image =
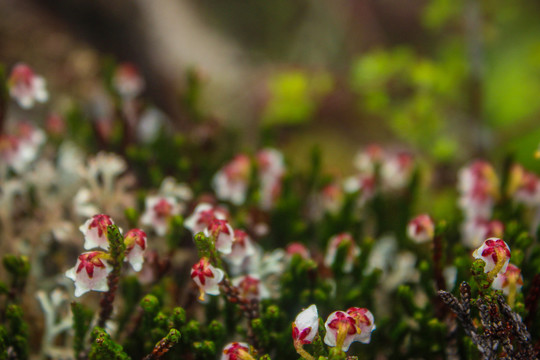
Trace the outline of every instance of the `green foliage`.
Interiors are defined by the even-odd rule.
[[[71,302],[71,309],[73,316],[73,327],[72,325],[74,331],[73,346],[75,357],[78,357],[80,353],[84,350],[85,346],[86,335],[90,327],[91,322],[93,317],[93,311],[82,304],[75,302]]]
[[[131,359],[123,350],[122,346],[113,341],[108,333],[101,328],[97,327],[92,331],[92,343],[90,351],[88,356],[89,360],[127,360]]]
[[[12,348],[18,359],[25,360],[29,358],[29,335],[28,324],[24,321],[22,308],[18,305],[12,304],[7,306],[5,314],[6,320],[7,339],[8,347],[12,347]]]
[[[263,120],[263,126],[290,125],[295,125],[304,123],[310,120],[317,108],[317,100],[329,92],[333,86],[332,79],[328,73],[317,73],[311,74],[296,70],[281,72],[269,80],[268,89],[270,96],[270,100],[267,105],[262,116]]]

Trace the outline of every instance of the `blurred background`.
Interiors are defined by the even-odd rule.
[[[133,62],[146,79],[145,96],[166,114],[174,129],[187,132],[193,125],[193,111],[185,107],[185,99],[197,93],[197,108],[214,121],[239,130],[246,148],[262,145],[268,137],[274,138],[296,164],[302,164],[313,145],[318,144],[323,150],[325,165],[337,172],[351,167],[352,154],[367,144],[376,143],[409,150],[444,168],[454,169],[474,157],[501,158],[511,155],[531,170],[540,170],[533,155],[540,138],[539,116],[540,112],[540,2],[519,0],[511,2],[500,0],[273,0],[190,1],[186,0],[0,0],[0,61],[9,68],[18,61],[25,61],[48,80],[52,108],[61,113],[73,101],[88,103],[102,85],[103,70],[108,61]]]

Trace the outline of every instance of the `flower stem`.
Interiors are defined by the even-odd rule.
[[[98,327],[105,328],[106,321],[109,319],[112,313],[115,296],[118,285],[123,262],[125,254],[125,246],[124,239],[117,226],[113,225],[109,225],[107,229],[107,233],[109,245],[110,257],[109,261],[113,268],[107,278],[107,282],[109,290],[103,295],[99,305],[101,309],[99,314]]]
[[[310,360],[314,360],[316,359],[303,348],[303,344],[301,342],[295,341],[294,345],[297,352],[303,359]]]

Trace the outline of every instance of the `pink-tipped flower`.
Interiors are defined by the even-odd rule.
[[[198,286],[200,291],[200,295],[199,299],[203,302],[205,298],[204,294],[215,295],[219,295],[219,288],[218,284],[223,280],[224,274],[222,270],[211,265],[208,258],[202,257],[199,262],[192,267],[191,273],[191,277]]]
[[[65,275],[69,278],[74,281],[76,289],[75,290],[75,296],[79,297],[90,290],[104,292],[109,290],[107,282],[107,276],[112,271],[112,267],[105,260],[108,255],[99,251],[94,251],[81,254],[78,258],[76,265],[72,268],[66,271]]]
[[[522,288],[523,284],[523,278],[521,274],[521,270],[516,266],[512,264],[508,264],[506,272],[502,273],[502,272],[497,275],[492,284],[492,288],[498,290],[502,290],[505,295],[509,295],[512,291],[514,292],[518,291]]]
[[[337,184],[333,183],[325,186],[322,190],[320,196],[323,210],[332,214],[336,214],[341,208],[343,204],[344,197],[344,193],[342,188]]]
[[[238,154],[235,158],[216,173],[213,179],[213,185],[217,198],[221,200],[228,201],[236,205],[244,203],[247,191],[251,169],[251,165],[249,157],[244,154]]]
[[[146,233],[142,230],[138,229],[132,229],[124,236],[126,247],[126,252],[125,261],[128,261],[133,268],[137,272],[141,270],[144,259],[144,253],[147,247],[147,237]]]
[[[310,255],[309,251],[306,247],[306,246],[301,243],[297,242],[294,242],[287,245],[286,250],[287,255],[291,257],[295,255],[295,254],[299,255],[304,259],[309,259]]]
[[[357,328],[361,329],[359,334],[357,334],[356,341],[366,344],[370,343],[371,337],[371,333],[376,329],[376,325],[374,323],[374,317],[372,313],[368,309],[364,308],[351,307],[346,312],[355,319]]]
[[[460,170],[458,174],[458,188],[460,192],[459,204],[468,219],[479,218],[483,218],[487,219],[491,217],[492,212],[495,199],[498,197],[498,180],[495,172],[492,166],[487,162],[479,160],[474,162],[470,165]]]
[[[342,351],[348,351],[349,348],[352,342],[357,341],[361,330],[357,327],[355,318],[342,311],[337,311],[330,314],[325,323],[326,333],[324,340],[326,345],[334,347],[340,347]]]
[[[433,222],[430,216],[426,214],[421,214],[416,217],[409,222],[407,229],[408,236],[416,243],[422,243],[430,241],[433,239],[435,227]]]
[[[501,239],[497,238],[489,238],[477,249],[473,253],[473,257],[477,259],[481,259],[486,263],[484,270],[487,274],[488,272],[493,279],[500,272],[505,273],[509,263],[511,254],[509,246]]]
[[[270,295],[268,291],[259,278],[255,276],[250,275],[246,275],[233,279],[233,285],[236,286],[239,291],[240,295],[243,299],[252,300],[259,300],[268,298]]]
[[[369,174],[373,174],[375,170],[376,165],[380,163],[384,156],[384,152],[381,146],[376,144],[369,145],[362,151],[357,154],[354,160],[354,166],[362,173]]]
[[[540,178],[535,174],[526,170],[522,167],[516,164],[512,169],[510,177],[510,186],[514,188],[508,190],[514,197],[516,201],[531,206],[535,206],[540,204]]]
[[[335,258],[337,254],[338,247],[342,246],[346,246],[347,250],[345,260],[342,267],[342,272],[348,273],[352,271],[354,262],[356,258],[360,255],[360,249],[352,237],[350,233],[343,233],[334,236],[330,239],[327,250],[325,258],[325,264],[330,267],[334,264]]]
[[[228,254],[224,256],[225,260],[237,267],[242,265],[245,260],[256,254],[256,251],[254,247],[251,238],[244,230],[234,229],[234,240],[232,246],[232,251]]]
[[[253,357],[249,353],[249,344],[242,342],[234,342],[229,344],[223,349],[222,353],[221,360],[253,360]]]
[[[234,241],[234,231],[227,221],[228,220],[224,220],[214,219],[210,224],[204,231],[204,235],[215,240],[215,249],[224,254],[230,254],[232,250],[232,246]]]
[[[146,208],[141,217],[141,223],[152,227],[159,236],[163,236],[167,233],[169,226],[169,221],[171,217],[180,213],[180,206],[174,197],[155,196],[150,196],[146,198]]]
[[[381,176],[385,187],[391,190],[398,190],[405,187],[410,179],[412,173],[414,162],[411,154],[404,152],[398,152],[384,160],[381,169]]]
[[[318,333],[319,321],[317,307],[313,304],[306,309],[299,313],[296,318],[292,325],[292,336],[295,344],[310,344]]]
[[[256,156],[258,167],[259,175],[262,181],[268,178],[274,179],[282,177],[285,172],[284,158],[282,153],[275,149],[271,148],[267,148],[258,152]]]
[[[476,248],[480,246],[484,240],[488,238],[495,237],[499,238],[503,236],[504,232],[504,224],[496,219],[491,221],[480,218],[474,218],[476,219],[467,220],[462,226],[463,239],[463,243],[467,246],[471,248]]]
[[[196,207],[192,214],[184,220],[184,226],[191,231],[193,235],[203,231],[212,223],[214,219],[224,220],[228,218],[228,214],[223,208],[215,207],[208,203],[199,203]]]
[[[267,148],[258,152],[256,156],[258,167],[258,172],[260,187],[260,205],[263,210],[269,210],[280,196],[282,188],[282,178],[285,172],[283,154],[277,150],[272,148]]]
[[[45,87],[46,85],[45,80],[40,76],[36,75],[28,65],[20,63],[15,65],[8,80],[8,85],[10,96],[15,99],[20,106],[25,109],[32,108],[36,101],[42,103],[46,102],[48,99],[48,93]]]
[[[113,79],[113,85],[120,96],[126,99],[131,99],[137,97],[144,89],[145,84],[144,80],[141,76],[137,68],[134,64],[128,63],[123,63],[117,67]]]
[[[354,176],[350,177],[344,180],[343,187],[345,192],[350,194],[352,193],[359,192],[360,194],[358,202],[361,207],[375,195],[376,187],[376,177],[372,174],[362,174]]]
[[[100,247],[106,250],[109,248],[107,233],[107,227],[114,224],[113,220],[107,215],[102,214],[98,214],[87,220],[84,224],[79,227],[79,229],[83,234],[85,239],[84,248],[88,250],[93,248]]]

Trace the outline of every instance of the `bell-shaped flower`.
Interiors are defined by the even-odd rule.
[[[137,97],[144,89],[145,84],[144,80],[141,76],[137,68],[134,64],[128,63],[122,63],[117,67],[112,80],[113,85],[116,90],[120,96],[126,99],[131,99]]]
[[[205,294],[214,295],[219,295],[219,288],[218,284],[223,280],[224,274],[222,270],[211,265],[208,258],[202,257],[199,262],[192,267],[191,273],[191,277],[198,286],[200,291],[200,295],[199,299],[203,302],[205,298]]]
[[[295,255],[296,254],[307,260],[308,259],[310,258],[310,253],[309,251],[304,244],[297,242],[293,242],[288,244],[286,248],[286,252],[287,256],[291,257]]]
[[[368,201],[375,195],[376,187],[376,177],[372,174],[361,174],[346,178],[343,183],[343,188],[345,192],[349,194],[359,192],[358,205],[362,206]]]
[[[229,262],[233,267],[238,267],[242,265],[246,259],[256,254],[256,250],[253,245],[252,241],[249,235],[243,230],[235,229],[234,232],[234,240],[232,245],[232,249],[230,253],[224,256],[225,260]]]
[[[22,63],[18,63],[14,67],[8,80],[8,87],[10,95],[22,108],[27,109],[32,108],[36,101],[42,103],[46,102],[48,99],[48,93],[46,89],[46,81],[40,76],[36,75],[28,65]]]
[[[81,254],[78,258],[76,265],[72,268],[66,271],[65,275],[69,278],[74,281],[76,289],[75,290],[75,296],[78,297],[91,290],[103,292],[110,290],[107,283],[107,276],[112,271],[112,267],[106,262],[107,254],[99,251],[93,251]]]
[[[409,222],[407,229],[407,234],[414,242],[419,243],[429,242],[433,239],[435,227],[433,222],[430,216],[426,214],[421,214],[416,217]]]
[[[523,284],[523,278],[521,274],[521,270],[516,266],[512,264],[508,264],[505,273],[499,273],[492,283],[492,288],[498,290],[502,290],[505,295],[509,295],[512,291],[514,292],[518,291],[522,288]]]
[[[260,187],[260,205],[263,210],[267,210],[271,208],[281,193],[282,187],[282,178],[285,172],[283,154],[276,149],[268,148],[259,151],[256,157],[258,166],[258,172]]]
[[[249,350],[249,344],[242,342],[233,342],[224,347],[223,352],[222,350],[221,360],[253,360],[254,358],[250,355]]]
[[[282,153],[276,149],[272,148],[266,148],[258,152],[256,156],[259,174],[259,175],[263,180],[266,178],[279,178],[284,175],[285,169],[284,158]]]
[[[325,186],[322,190],[320,196],[321,202],[322,207],[324,211],[332,214],[336,214],[341,208],[343,204],[344,198],[344,193],[342,187],[335,183],[333,183]]]
[[[347,310],[347,314],[351,316],[355,319],[357,328],[361,329],[357,335],[356,340],[365,344],[370,343],[371,337],[371,333],[376,329],[376,325],[374,323],[374,316],[369,310],[365,308],[352,307]]]
[[[109,248],[107,233],[107,227],[114,224],[113,220],[107,215],[102,214],[98,214],[87,220],[84,224],[79,227],[79,229],[83,234],[85,239],[84,248],[88,250],[93,248],[100,247],[106,250]]]
[[[213,179],[213,187],[216,193],[217,199],[228,201],[236,205],[244,203],[248,188],[251,169],[251,163],[249,157],[244,154],[238,154],[235,158],[216,173]]]
[[[412,173],[414,161],[411,154],[404,152],[398,152],[387,157],[384,160],[381,167],[381,174],[383,185],[390,190],[398,190],[405,187],[410,179]]]
[[[224,220],[214,219],[204,231],[204,235],[214,240],[216,249],[223,254],[230,254],[232,250],[232,246],[234,241],[234,231],[227,221],[228,220]]]
[[[141,217],[141,223],[152,227],[159,236],[163,236],[167,233],[169,226],[169,221],[171,217],[180,213],[180,207],[177,201],[173,197],[157,196],[148,196],[145,201],[146,205],[145,210]]]
[[[460,192],[459,205],[463,211],[467,219],[482,218],[487,219],[491,218],[492,213],[495,200],[499,195],[498,188],[499,190],[498,179],[492,166],[488,163],[484,161],[479,160],[460,170],[458,174],[458,189]]]
[[[537,206],[540,202],[540,178],[535,174],[525,170],[521,165],[516,165],[511,169],[508,193],[513,196],[516,201],[529,206]]]
[[[352,237],[350,233],[343,233],[334,236],[330,239],[327,250],[325,258],[325,264],[330,267],[334,263],[337,253],[338,248],[341,246],[345,246],[347,247],[345,260],[342,266],[342,271],[346,273],[350,273],[352,271],[354,262],[356,258],[360,255],[360,249]]]
[[[510,260],[511,252],[509,246],[502,239],[496,238],[489,238],[477,249],[473,253],[473,257],[477,259],[481,259],[486,263],[484,270],[493,279],[497,274],[506,272],[506,270]]]
[[[342,348],[340,349],[347,352],[352,342],[358,341],[358,336],[361,331],[356,325],[356,319],[345,312],[341,311],[336,311],[330,314],[325,323],[326,333],[324,340],[325,344],[329,346]]]
[[[243,299],[250,300],[258,300],[265,299],[270,297],[270,293],[261,281],[258,276],[250,275],[246,275],[233,279],[233,285],[239,290],[239,294]]]
[[[319,321],[318,313],[316,305],[313,304],[298,314],[295,320],[292,325],[292,336],[295,344],[310,344],[318,333]]]
[[[502,237],[504,232],[504,224],[498,220],[494,220],[490,221],[483,218],[467,219],[462,225],[462,241],[467,247],[471,248],[475,248],[479,247],[486,238],[495,237]]]
[[[368,146],[363,150],[359,152],[355,157],[354,161],[354,165],[361,173],[368,174],[374,174],[376,166],[381,163],[384,156],[384,152],[381,146],[377,144],[372,144]]]
[[[140,271],[142,267],[144,260],[144,253],[146,249],[147,245],[147,236],[145,232],[139,229],[132,229],[125,234],[124,240],[126,247],[126,252],[125,261],[128,261],[135,271]]]
[[[184,226],[191,231],[193,235],[203,231],[212,223],[214,219],[225,220],[228,216],[227,212],[223,208],[215,207],[208,203],[199,203],[196,207],[192,214],[184,220]]]

